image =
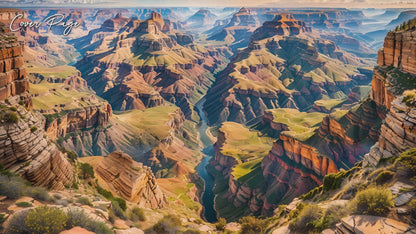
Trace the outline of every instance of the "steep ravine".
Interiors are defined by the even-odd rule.
[[[198,111],[201,121],[200,125],[198,129],[200,140],[200,144],[201,152],[204,156],[200,164],[196,168],[199,175],[204,181],[204,190],[202,200],[202,204],[204,208],[203,215],[208,222],[215,222],[217,219],[217,213],[214,208],[214,198],[215,196],[213,192],[214,182],[213,176],[209,174],[206,167],[214,155],[213,144],[206,132],[208,127],[206,116],[203,110],[203,105],[205,101],[205,97],[198,102],[195,106]]]

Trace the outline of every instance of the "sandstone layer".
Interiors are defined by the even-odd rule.
[[[159,188],[156,182],[156,180],[150,168],[142,165],[141,163],[136,162],[128,155],[122,152],[113,152],[103,159],[96,168],[97,173],[109,186],[114,193],[118,194],[125,199],[137,204],[142,207],[155,208],[163,208],[167,202],[165,196]]]

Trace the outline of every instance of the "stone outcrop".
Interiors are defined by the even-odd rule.
[[[376,233],[382,231],[386,233],[398,234],[401,233],[413,233],[416,231],[415,228],[407,224],[388,218],[375,216],[365,215],[354,215],[343,218],[340,223],[336,225],[336,233],[352,234],[355,233]]]
[[[29,82],[26,76],[26,72],[23,66],[24,64],[22,48],[22,44],[18,42],[16,38],[10,34],[2,33],[0,36],[0,100],[2,101],[11,96],[19,95],[25,93],[29,88]]]
[[[262,27],[258,28],[253,34],[253,39],[261,39],[277,35],[284,36],[292,36],[302,34],[300,33],[312,32],[311,27],[308,27],[304,21],[296,20],[292,14],[288,13],[284,13],[277,15],[273,21],[268,21],[264,23]]]
[[[385,39],[384,48],[380,50],[377,61],[378,65],[375,69],[372,85],[371,97],[374,101],[388,110],[387,114],[381,127],[379,140],[364,157],[364,165],[369,165],[376,166],[381,158],[387,158],[395,156],[409,148],[416,146],[416,137],[413,129],[416,122],[415,110],[412,104],[408,105],[404,101],[403,91],[407,89],[413,89],[415,88],[412,82],[415,78],[416,72],[416,58],[415,60],[416,49],[415,30],[406,30],[408,31],[389,32]]]
[[[119,195],[123,198],[137,204],[142,207],[155,208],[163,208],[167,202],[166,198],[158,186],[155,178],[150,168],[142,165],[141,163],[136,162],[128,155],[122,152],[113,152],[103,159],[99,164],[96,169],[97,174],[108,184],[112,191]]]
[[[386,37],[384,43],[384,47],[380,50],[378,55],[377,62],[378,66],[393,66],[397,68],[401,68],[403,71],[411,73],[416,75],[416,59],[414,55],[416,52],[416,40],[413,39],[416,35],[416,31],[412,30],[410,31],[394,32],[389,32]]]
[[[112,115],[112,110],[110,104],[103,103],[102,105],[90,106],[77,110],[62,111],[59,115],[59,117],[55,119],[50,114],[50,120],[47,121],[45,127],[47,135],[53,140],[55,140],[60,137],[65,137],[69,133],[90,128],[101,127],[105,127],[107,126]]]
[[[0,126],[0,162],[6,169],[19,174],[34,185],[60,190],[71,184],[73,180],[73,170],[72,166],[68,160],[47,137],[44,137],[45,133],[43,130],[43,117],[39,114],[27,111],[22,107],[18,107],[18,110],[13,114],[17,114],[18,123],[3,122]],[[4,108],[9,108],[2,105],[2,115],[8,115]]]

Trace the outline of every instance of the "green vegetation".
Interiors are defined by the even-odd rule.
[[[80,167],[79,168],[81,172],[81,174],[83,178],[83,179],[94,178],[95,178],[94,171],[93,167],[90,164],[86,163],[80,163]]]
[[[410,209],[410,213],[414,219],[415,217],[416,219],[416,199],[412,199],[408,204],[408,205]]]
[[[78,70],[75,67],[71,66],[65,66],[45,67],[38,67],[30,66],[32,67],[27,67],[26,70],[28,74],[39,74],[45,77],[64,78],[66,78],[78,74]]]
[[[117,118],[124,122],[129,124],[139,129],[139,130],[143,130],[149,133],[155,137],[159,140],[161,140],[169,136],[171,128],[166,123],[175,115],[175,111],[177,111],[179,107],[171,106],[159,106],[157,107],[149,108],[143,111],[139,110],[135,110],[124,112],[123,114],[117,115]]]
[[[157,233],[177,233],[180,229],[182,225],[181,221],[178,216],[172,215],[166,215],[154,225],[151,229],[153,231]]]
[[[297,214],[295,218],[290,222],[289,227],[290,230],[299,233],[319,233],[328,228],[331,228],[335,226],[335,224],[341,221],[342,217],[346,216],[349,212],[347,208],[342,206],[336,205],[332,205],[326,210],[322,209],[317,205],[303,205],[301,210]]]
[[[247,216],[240,219],[239,222],[241,225],[241,233],[254,234],[258,234],[265,233],[266,227],[267,229],[267,224],[264,219],[260,219],[252,216]]]
[[[39,200],[46,201],[50,199],[47,191],[43,188],[30,186],[30,183],[29,183],[20,177],[12,174],[6,170],[3,169],[3,172],[0,168],[1,173],[0,178],[0,195],[6,196],[11,199],[15,199],[24,196],[29,196]]]
[[[79,226],[95,233],[104,234],[112,234],[113,232],[105,223],[94,220],[88,217],[85,213],[83,209],[76,207],[70,207],[67,212],[67,216],[66,229],[70,229],[76,226]]]
[[[347,99],[343,98],[345,99],[323,99],[315,101],[314,104],[319,107],[324,108],[324,109],[329,111],[333,109],[334,108],[342,106],[340,105]]]
[[[327,114],[315,112],[311,113],[301,112],[295,109],[282,108],[278,109],[269,110],[273,115],[273,122],[284,124],[289,130],[281,132],[301,141],[305,141],[314,135],[314,130],[318,128],[323,119]]]
[[[109,200],[115,203],[124,211],[127,209],[127,205],[125,200],[123,198],[115,197],[113,195],[110,191],[106,190],[98,185],[96,188],[97,188],[98,193],[102,195]]]
[[[402,98],[402,102],[404,102],[407,106],[411,106],[414,107],[416,103],[416,90],[408,90],[403,93],[405,95],[403,99]]]
[[[386,183],[392,179],[394,177],[395,173],[391,171],[387,170],[386,171],[382,171],[382,172],[378,174],[375,180],[375,181],[377,185],[382,185]]]
[[[30,210],[25,220],[25,224],[33,234],[34,233],[44,234],[49,233],[58,233],[64,229],[67,219],[66,214],[61,210],[54,207],[40,206]]]
[[[130,215],[129,217],[132,221],[136,222],[137,221],[146,221],[146,216],[145,218],[144,210],[141,208],[136,206],[130,211]]]
[[[93,205],[89,199],[88,197],[79,197],[76,201],[76,202],[84,205],[93,206]]]
[[[404,22],[399,26],[396,27],[394,31],[396,32],[403,31],[412,30],[416,28],[416,18],[412,19],[411,19],[406,22]]]
[[[17,114],[12,112],[10,114],[9,112],[6,116],[6,121],[10,123],[17,123],[19,122],[19,118]]]
[[[30,129],[30,130],[32,133],[38,130],[39,129],[35,126],[32,126]]]
[[[112,211],[114,215],[120,218],[125,220],[127,219],[126,215],[124,211],[117,202],[113,201],[112,200],[111,205]]]
[[[411,181],[415,181],[416,177],[416,148],[413,148],[409,150],[400,154],[400,155],[396,160],[394,164],[394,165],[397,170],[397,172],[404,176],[408,178],[410,178]]]
[[[323,180],[323,191],[327,191],[336,189],[340,188],[342,181],[346,178],[348,178],[353,175],[353,173],[359,170],[361,166],[362,165],[357,163],[354,167],[347,171],[340,171],[336,173],[332,173],[325,176]]]
[[[391,191],[388,189],[380,187],[373,187],[358,192],[355,197],[351,202],[351,206],[353,207],[353,211],[358,214],[384,216],[389,212],[389,208],[393,206],[393,197]]]
[[[313,189],[307,193],[300,196],[298,197],[301,199],[305,200],[309,200],[313,198],[313,197],[319,193],[321,193],[323,189],[323,186],[322,185]]]
[[[224,231],[227,221],[223,218],[221,216],[215,224],[216,229],[219,231]]]
[[[26,202],[20,202],[16,203],[17,206],[22,207],[32,207],[33,206],[32,203]]]

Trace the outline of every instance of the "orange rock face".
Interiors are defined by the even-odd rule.
[[[26,92],[29,88],[29,82],[26,76],[26,72],[23,66],[24,64],[22,53],[22,45],[15,39],[10,35],[6,34],[1,34],[0,45],[0,100],[4,100],[9,97],[18,95]]]
[[[409,73],[416,74],[416,57],[414,56],[416,53],[416,40],[413,39],[416,35],[416,31],[412,30],[413,31],[395,32],[389,32],[386,37],[384,44],[384,48],[379,51],[377,62],[378,66],[393,66],[397,68],[400,68]]]
[[[111,190],[125,199],[138,204],[143,207],[154,208],[162,208],[167,202],[165,196],[159,188],[156,182],[156,180],[150,168],[142,165],[142,164],[135,161],[128,155],[121,152],[113,152],[103,159],[96,168],[97,173],[109,186]]]

